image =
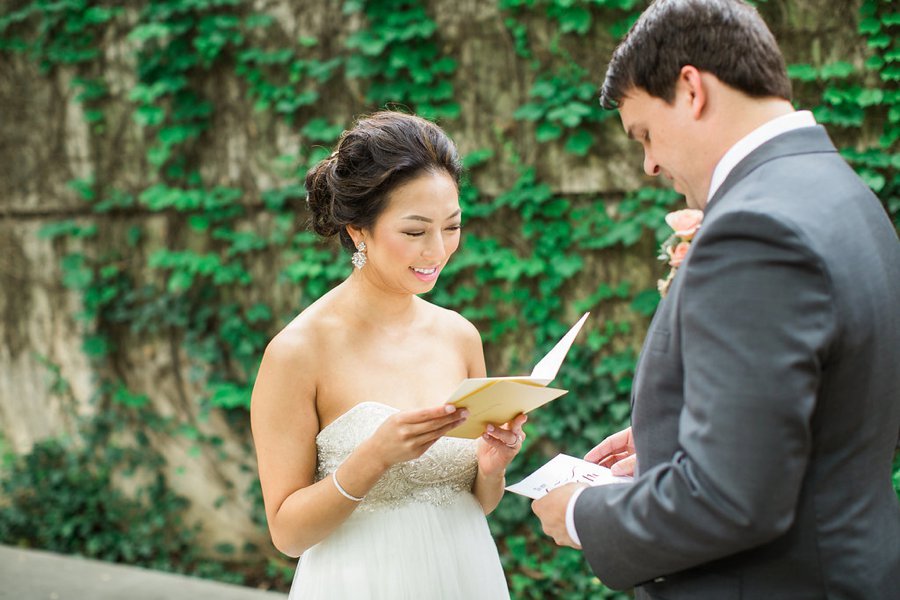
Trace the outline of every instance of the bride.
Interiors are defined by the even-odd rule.
[[[461,240],[458,184],[461,167],[455,145],[438,126],[418,117],[387,111],[362,119],[341,137],[335,152],[308,172],[306,186],[314,230],[325,238],[336,235],[352,254],[353,274],[293,319],[268,345],[257,378],[251,402],[251,420],[268,523],[274,545],[287,556],[301,556],[291,591],[290,599],[492,599],[509,597],[500,562],[484,516],[496,507],[504,491],[504,470],[522,446],[524,414],[501,426],[490,426],[477,441],[442,436],[465,420],[467,412],[442,403],[464,378],[486,375],[480,335],[464,317],[417,297],[430,290]]]

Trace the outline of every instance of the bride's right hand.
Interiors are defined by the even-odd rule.
[[[380,426],[367,441],[367,451],[373,456],[379,458],[385,469],[395,464],[415,459],[422,455],[443,435],[462,423],[469,414],[465,409],[459,410],[454,406],[449,404],[435,407],[402,411],[391,416]]]

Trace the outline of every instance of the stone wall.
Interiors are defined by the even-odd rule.
[[[99,220],[101,236],[122,240],[130,224],[141,223],[150,233],[134,252],[147,254],[174,242],[189,243],[190,232],[169,215],[133,209],[94,216],[67,183],[73,179],[94,176],[108,186],[137,193],[154,183],[145,159],[146,139],[132,118],[134,106],[127,97],[135,81],[133,45],[120,30],[105,33],[103,59],[91,68],[106,79],[110,89],[103,132],[91,129],[71,85],[80,68],[56,68],[45,74],[26,57],[0,53],[0,439],[7,448],[25,453],[36,440],[78,435],[78,419],[104,409],[97,401],[96,376],[82,348],[81,298],[61,283],[60,257],[74,247],[39,237],[38,232],[45,224],[67,218]],[[515,52],[513,41],[496,3],[483,0],[432,0],[430,9],[446,52],[458,60],[454,84],[462,116],[444,124],[464,152],[490,147],[502,155],[501,137],[512,142],[526,163],[536,165],[540,178],[561,193],[618,199],[626,191],[648,184],[641,174],[639,149],[627,142],[615,117],[598,126],[599,147],[583,160],[564,153],[560,144],[535,144],[531,125],[513,119],[514,109],[526,102],[535,73]],[[125,338],[110,366],[131,388],[148,394],[158,414],[174,416],[224,440],[222,449],[193,451],[189,439],[165,436],[153,440],[170,464],[170,481],[192,501],[192,516],[205,524],[209,543],[264,541],[265,535],[250,520],[250,504],[244,491],[255,481],[253,452],[246,423],[229,423],[216,411],[204,418],[194,400],[202,386],[190,376],[190,362],[176,333],[163,333],[144,339]],[[243,87],[230,71],[208,73],[202,84],[205,95],[217,104],[211,127],[198,145],[197,156],[205,181],[246,189],[249,227],[265,227],[267,216],[257,200],[259,190],[282,182],[272,167],[275,157],[297,150],[302,140],[287,123],[253,111]],[[791,62],[827,63],[839,59],[862,63],[865,45],[856,32],[857,3],[828,0],[780,0],[764,3],[763,9]],[[345,37],[361,25],[361,15],[345,16],[338,0],[258,0],[256,4],[274,16],[285,40],[314,34],[322,53],[340,52]],[[628,271],[630,278],[651,285],[656,275],[644,257],[610,253],[601,259],[591,258],[585,276],[586,289]],[[258,260],[257,284],[247,295],[265,299],[284,316],[292,312],[298,293],[275,281],[279,256],[266,256]],[[590,65],[598,86],[614,41],[599,22],[591,35],[562,42],[581,65]],[[371,108],[363,104],[358,81],[339,79],[322,93],[329,112],[344,121]],[[514,182],[514,172],[499,160],[477,173],[474,181],[485,194],[498,194]],[[553,61],[546,50],[556,33],[553,23],[537,16],[528,20],[538,60]],[[504,354],[499,348],[487,348],[489,370],[503,369]],[[15,3],[0,2],[4,12]],[[637,327],[634,342],[639,342],[642,331]]]

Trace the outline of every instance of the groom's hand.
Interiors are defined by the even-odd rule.
[[[569,500],[575,491],[582,487],[589,487],[585,484],[577,483],[569,483],[551,490],[548,494],[541,498],[532,502],[532,509],[536,516],[540,519],[544,533],[553,538],[558,545],[581,549],[571,538],[568,533],[566,525],[566,513]]]
[[[608,437],[586,454],[584,459],[612,469],[612,474],[618,476],[633,476],[637,462],[631,426]]]

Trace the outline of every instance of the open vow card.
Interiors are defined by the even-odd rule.
[[[596,486],[617,483],[627,483],[633,481],[631,476],[613,476],[610,469],[582,459],[563,454],[559,454],[519,483],[505,487],[506,490],[534,499],[541,498],[551,490],[565,484],[575,482]]]
[[[489,423],[498,425],[508,422],[521,413],[526,413],[566,393],[567,390],[546,387],[556,376],[566,355],[590,313],[585,313],[544,358],[534,368],[530,376],[472,378],[464,380],[446,402],[469,411],[469,418],[462,424],[445,434],[452,437],[475,439],[482,434]]]

